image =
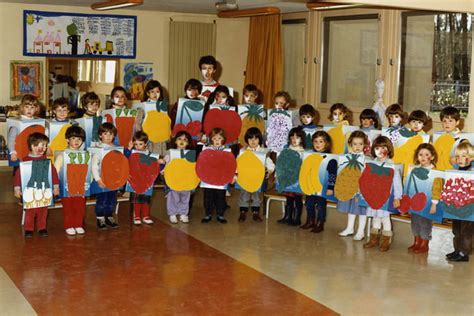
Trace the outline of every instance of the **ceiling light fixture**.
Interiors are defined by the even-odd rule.
[[[218,11],[235,10],[239,9],[238,8],[237,0],[223,0],[225,1],[220,1],[215,3],[215,6]]]
[[[102,2],[92,4],[91,7],[93,10],[99,10],[99,11],[116,9],[123,8],[140,5],[143,4],[143,0],[112,0],[108,1]]]
[[[249,9],[239,10],[230,10],[218,12],[217,16],[221,18],[234,18],[245,17],[260,16],[271,15],[280,14],[280,9],[276,7],[264,7],[260,8]]]

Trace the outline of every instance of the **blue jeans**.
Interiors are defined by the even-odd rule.
[[[326,198],[314,195],[310,195],[312,196],[306,196],[306,205],[308,218],[313,219],[316,217],[316,209],[318,210],[317,219],[317,221],[325,221],[326,219],[326,214],[327,202]]]
[[[102,216],[108,217],[112,216],[117,204],[117,191],[109,191],[105,192],[96,194],[96,205],[95,210],[97,218],[98,217],[104,217]]]

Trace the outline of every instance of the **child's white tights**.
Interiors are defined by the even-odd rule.
[[[372,225],[372,227],[378,230],[380,230],[382,227],[383,225],[383,230],[386,231],[391,231],[392,229],[391,220],[390,222],[390,217],[385,217],[379,218],[381,217],[375,217],[377,218],[373,218]]]
[[[355,220],[357,215],[352,214],[348,214],[348,221],[347,226],[343,231],[338,234],[341,236],[348,236],[353,234],[354,232]],[[353,239],[356,240],[362,240],[365,236],[365,232],[366,220],[367,216],[363,215],[359,215],[359,220],[358,229],[356,234]]]

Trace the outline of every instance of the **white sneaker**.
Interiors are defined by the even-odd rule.
[[[74,228],[69,228],[65,230],[67,235],[74,236],[72,235],[76,235],[76,232]]]
[[[189,219],[187,215],[181,215],[180,217],[180,221],[183,223],[189,223]]]
[[[344,237],[352,235],[354,232],[352,228],[352,230],[348,228],[346,228],[346,229],[339,233],[339,237],[340,236]]]
[[[133,220],[133,224],[138,225],[142,224],[141,223],[141,219],[139,218],[134,218]]]
[[[358,241],[360,241],[364,239],[365,237],[365,235],[363,234],[356,234],[353,238],[353,240]]]
[[[171,223],[175,224],[178,223],[178,220],[176,215],[171,215],[169,218]]]
[[[75,232],[78,234],[84,234],[85,232],[85,230],[81,227],[77,227],[76,229],[75,227]]]
[[[146,217],[142,219],[142,222],[149,225],[153,224],[154,222],[150,217]]]
[[[226,190],[226,197],[230,197],[231,195],[230,191],[228,190]]]

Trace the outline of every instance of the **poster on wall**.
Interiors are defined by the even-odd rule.
[[[136,40],[137,20],[136,16],[113,15],[85,14],[23,10],[23,55],[28,56],[101,57],[127,58],[132,59],[136,57]]]
[[[145,86],[148,81],[153,79],[153,63],[127,63],[124,67],[123,72],[124,76],[123,80],[124,84],[124,88],[130,93],[130,98],[133,100],[143,100]]]
[[[10,95],[11,100],[18,100],[22,98],[25,94],[31,94],[35,96],[39,99],[42,99],[42,61],[10,61],[10,80],[11,84]]]

